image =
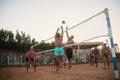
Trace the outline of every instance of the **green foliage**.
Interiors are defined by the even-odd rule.
[[[26,36],[26,34],[22,32],[21,31],[21,35],[19,31],[15,31],[17,32],[15,36],[13,35],[15,34],[11,31],[9,31],[2,29],[0,31],[0,49],[5,50],[5,49],[10,50],[20,51],[24,51],[28,50],[30,46],[32,43],[31,44],[31,39],[29,35]]]
[[[20,51],[25,51],[29,50],[30,46],[35,45],[33,44],[38,44],[38,42],[34,39],[36,38],[31,39],[30,35],[26,35],[24,31],[23,33],[22,31],[20,32],[17,30],[15,35],[12,31],[6,31],[8,30],[1,29],[0,32],[0,49],[5,50],[5,49],[9,50]],[[37,49],[42,50],[53,49],[55,46],[55,42],[47,43],[46,43],[42,40],[39,45],[34,48]]]

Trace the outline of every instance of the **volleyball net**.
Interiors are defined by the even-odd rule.
[[[73,35],[74,37],[75,44],[74,42],[74,44],[66,45],[65,45],[67,40],[66,33],[66,31],[64,31],[64,34],[63,40],[64,44],[63,48],[64,47],[66,47],[74,45],[78,45],[84,42],[104,42],[107,38],[108,40],[109,36],[108,33],[109,35],[107,24],[105,13],[105,10],[102,11],[90,17],[89,18],[82,21],[77,24],[74,25],[70,27],[69,25],[68,27],[68,31],[69,35]],[[44,53],[45,54],[48,56],[50,56],[53,52],[54,54],[54,49],[49,49],[51,50],[40,51],[35,53],[38,55],[38,56]],[[54,41],[54,36],[50,37],[48,39],[44,40],[44,42],[53,41]],[[66,29],[67,25],[65,24],[63,24],[63,26],[64,30]],[[32,46],[34,47],[38,45],[40,44],[36,44],[34,45]],[[83,52],[78,51],[81,53]],[[48,61],[48,58],[47,59]]]
[[[78,42],[78,44],[82,42],[93,41],[100,42],[98,41],[102,42],[106,40],[108,37],[109,39],[109,34],[107,24],[105,13],[105,10],[102,11],[92,16],[87,19],[82,21],[77,24],[70,27],[68,25],[68,32],[70,35],[74,35],[74,41],[77,43],[73,44],[71,45],[73,45],[77,44]],[[54,36],[50,37],[47,39],[43,41],[45,42],[50,41],[54,41]],[[63,40],[65,44],[66,41],[66,34],[64,30],[64,35]],[[36,52],[39,53],[55,50],[53,49],[44,51],[40,52]],[[40,44],[36,44],[31,47],[34,47],[38,45]],[[64,24],[65,28],[64,26],[65,29],[67,25]],[[65,45],[68,46],[70,45]]]

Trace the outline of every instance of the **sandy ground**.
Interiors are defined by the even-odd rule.
[[[103,69],[103,63],[99,63],[98,68],[96,68],[92,66],[88,65],[90,64],[85,64],[73,65],[71,69],[69,70],[70,69],[66,69],[62,68],[61,71],[57,72],[55,71],[55,67],[53,66],[38,66],[37,68],[37,72],[35,72],[34,73],[33,68],[34,67],[30,68],[29,72],[26,72],[26,67],[4,67],[0,68],[0,80],[115,80],[114,77],[114,71],[112,62],[110,65],[110,69]],[[120,75],[120,61],[118,64],[119,72]]]

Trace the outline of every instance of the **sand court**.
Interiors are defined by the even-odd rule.
[[[110,69],[103,69],[103,63],[99,63],[98,66],[98,68],[95,68],[95,65],[94,67],[89,65],[90,64],[81,64],[73,65],[71,69],[69,70],[70,69],[66,69],[62,68],[61,71],[57,72],[54,70],[56,70],[54,66],[53,65],[47,66],[38,66],[37,68],[37,72],[34,72],[33,67],[30,68],[29,72],[26,72],[26,67],[4,67],[0,68],[0,80],[114,80],[114,72],[113,65],[114,64],[110,63]],[[120,61],[118,64],[119,71],[120,73]]]

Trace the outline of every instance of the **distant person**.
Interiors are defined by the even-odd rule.
[[[70,69],[72,67],[72,63],[73,53],[73,46],[70,46],[66,47],[66,55],[68,59],[69,63],[69,65],[68,69]],[[73,42],[74,36],[73,35],[69,36],[68,31],[68,27],[66,27],[66,31],[67,39],[67,44],[66,42],[67,45],[74,44],[74,40]]]
[[[54,67],[56,67],[56,55],[55,57],[54,52],[51,53],[51,54]]]
[[[59,28],[57,28],[57,30],[55,34],[55,38],[54,36],[55,40],[55,48],[54,52],[56,59],[56,67],[57,67],[56,71],[59,71],[63,61],[64,51],[63,46],[62,48],[63,42],[63,27],[61,25],[61,35],[59,32]]]
[[[74,53],[74,58],[77,64],[79,63],[79,53],[76,49]]]
[[[94,61],[96,65],[96,67],[98,67],[98,63],[99,51],[96,46],[95,49],[93,51],[94,57]]]
[[[36,71],[36,55],[34,50],[33,47],[31,47],[27,54],[28,56],[29,64],[28,61],[27,62],[27,73],[28,71],[28,70],[30,66],[31,63],[34,67],[34,71]],[[27,58],[25,59],[27,60]]]
[[[106,46],[106,43],[104,43],[102,47],[102,52],[104,64],[104,68],[105,70],[108,66],[109,69],[109,63],[110,65],[109,59],[110,51],[109,47]],[[106,68],[106,64],[107,62],[107,66]]]
[[[28,73],[28,69],[30,66],[29,54],[27,52],[26,54],[26,61],[27,71]]]
[[[94,54],[92,50],[90,50],[90,66],[93,66],[94,64]]]
[[[45,62],[45,55],[44,51],[41,55],[41,64],[44,64]]]

